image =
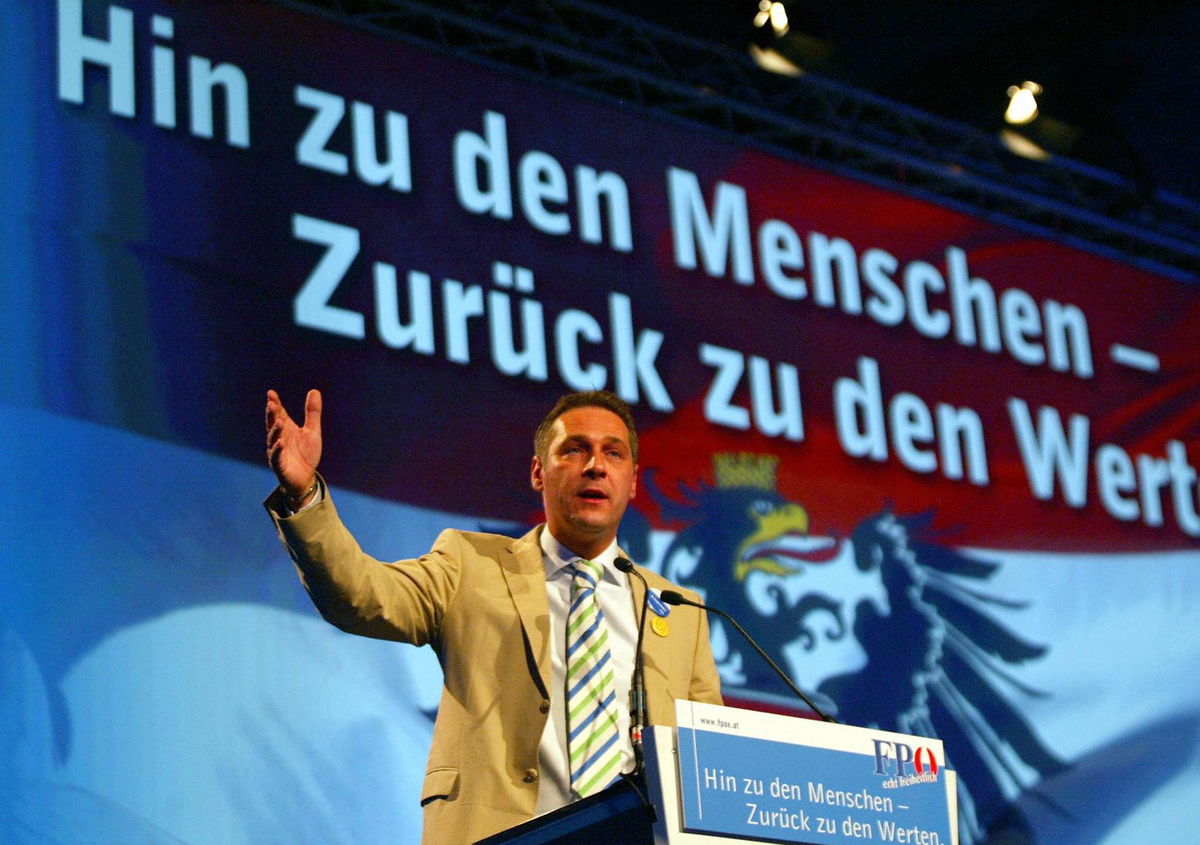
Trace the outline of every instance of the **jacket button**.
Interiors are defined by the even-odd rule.
[[[550,708],[550,702],[547,700],[543,700],[539,706],[539,713],[545,714],[549,712]]]
[[[533,768],[525,769],[524,782],[528,783],[532,783],[538,780],[539,775],[537,770]]]

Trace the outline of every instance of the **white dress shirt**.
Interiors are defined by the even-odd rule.
[[[580,558],[556,540],[547,528],[541,532],[540,541],[546,573],[546,588],[550,608],[551,710],[539,746],[539,789],[536,815],[548,812],[569,803],[578,797],[571,792],[567,745],[566,710],[566,632],[572,577],[566,566]],[[637,638],[637,623],[628,575],[614,568],[619,549],[615,541],[593,560],[602,565],[603,571],[596,593],[609,627],[609,642],[612,655],[623,772],[633,771],[634,761],[630,734],[630,693]]]

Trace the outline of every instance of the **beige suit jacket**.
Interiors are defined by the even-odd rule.
[[[421,798],[424,809],[423,844],[472,842],[526,820],[534,815],[538,788],[538,748],[550,707],[549,609],[538,527],[521,538],[451,530],[444,531],[427,555],[385,564],[365,554],[339,519],[331,498],[290,517],[276,493],[265,503],[320,615],[349,633],[434,647],[445,676]],[[707,619],[700,610],[683,606],[672,609],[667,637],[647,634],[644,648],[649,723],[673,726],[675,698],[721,703],[718,678],[709,643]],[[653,589],[676,588],[655,573],[641,569]],[[645,589],[634,577],[631,599],[639,609]]]

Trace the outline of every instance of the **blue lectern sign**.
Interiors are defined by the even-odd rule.
[[[892,842],[919,845],[949,845],[953,842],[942,743],[938,740],[689,702],[677,703],[679,772],[683,830],[692,832],[800,843]]]

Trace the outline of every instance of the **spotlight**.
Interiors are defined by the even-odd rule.
[[[782,2],[773,2],[773,0],[760,0],[754,20],[754,26],[761,28],[769,22],[775,35],[779,37],[786,35],[789,30],[789,24],[786,9]]]
[[[1019,86],[1010,86],[1007,91],[1010,100],[1004,115],[1006,121],[1013,125],[1026,125],[1035,119],[1038,114],[1038,107],[1036,97],[1044,91],[1041,85],[1031,81],[1025,81]]]

